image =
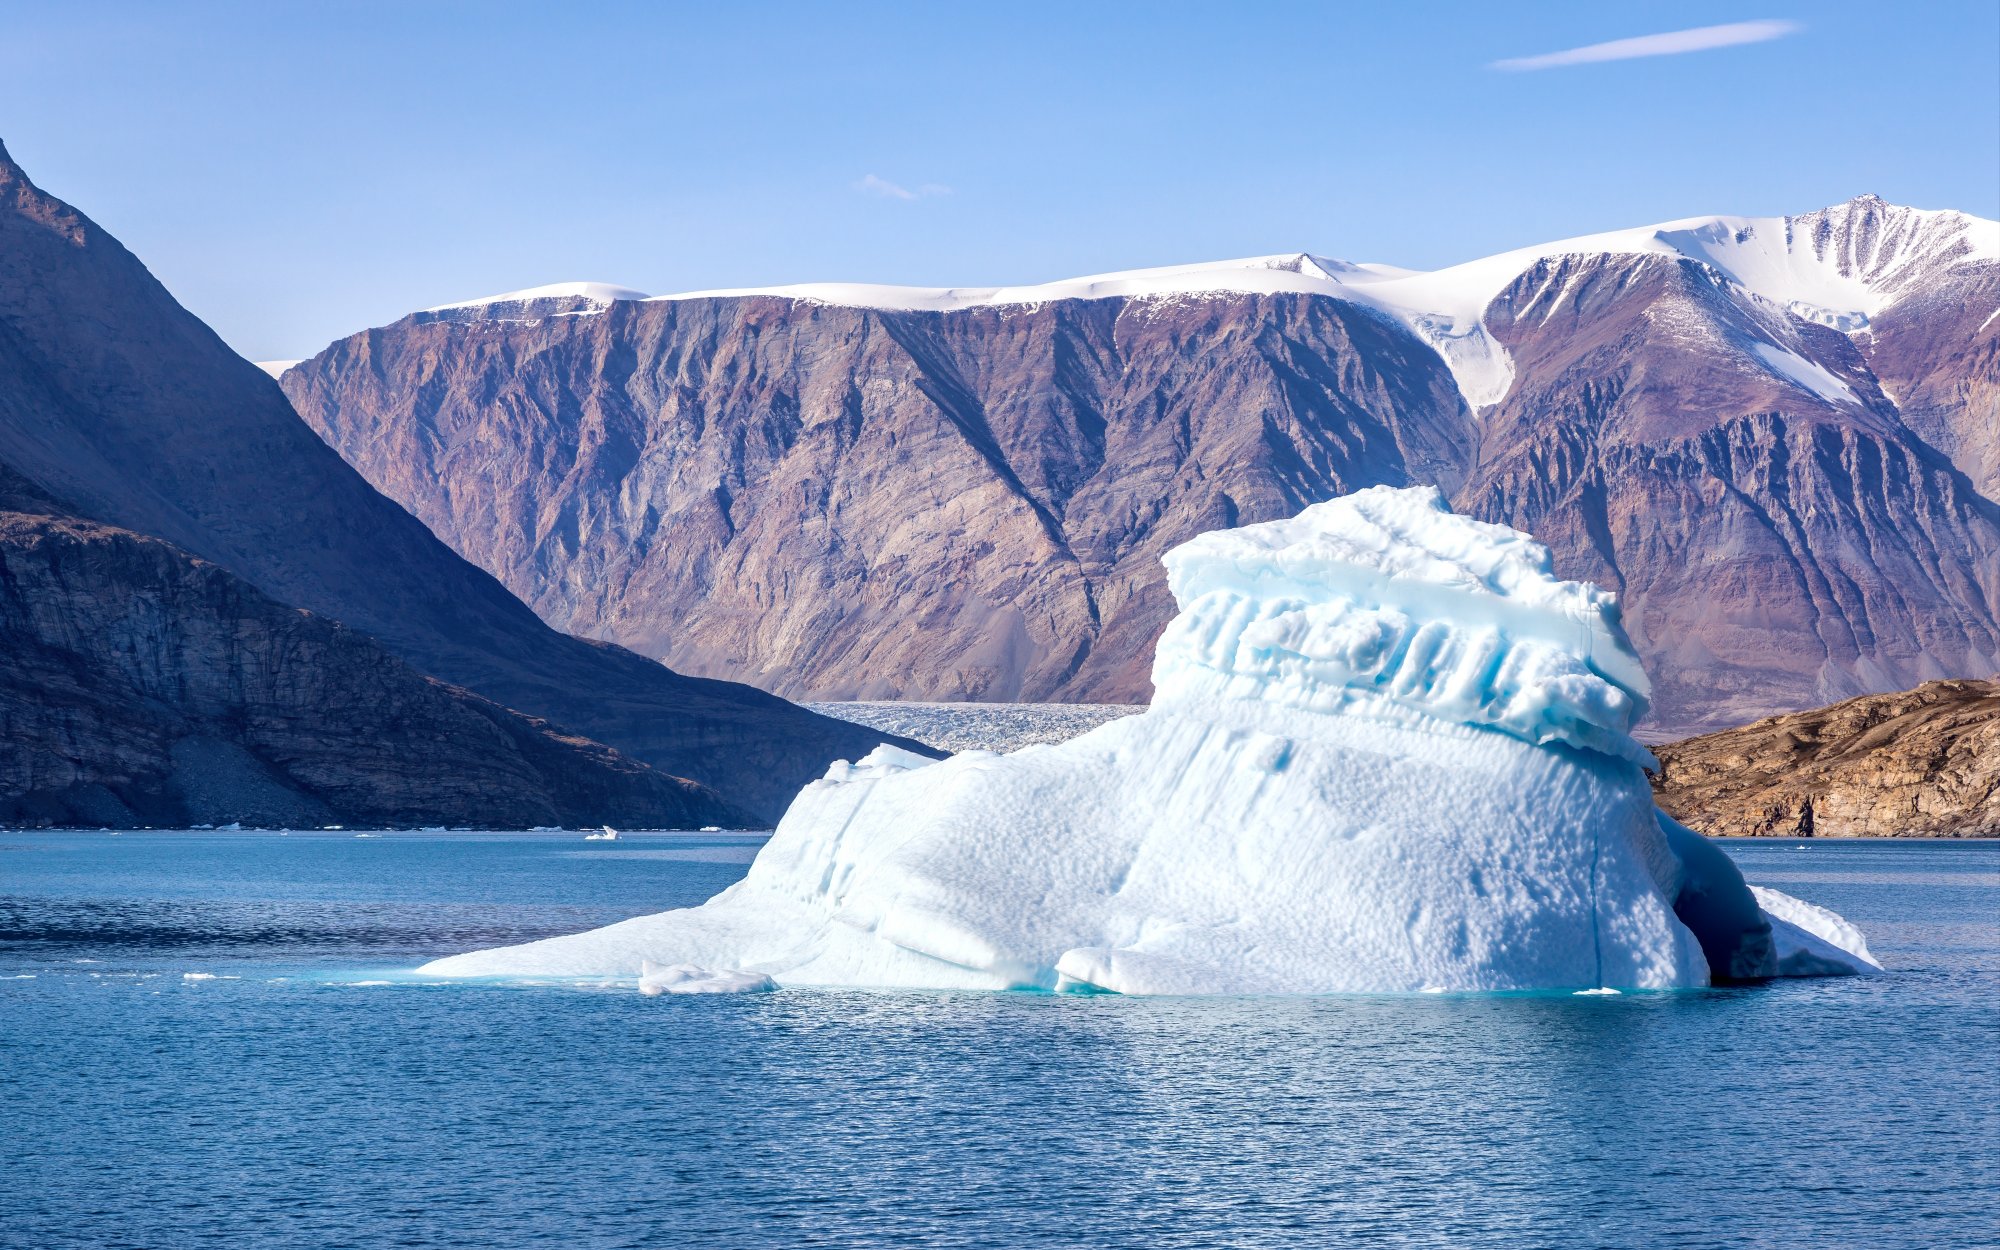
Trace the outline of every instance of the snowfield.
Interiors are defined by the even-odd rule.
[[[935,312],[1080,299],[1156,299],[1232,294],[1302,293],[1327,296],[1370,307],[1400,322],[1439,353],[1474,411],[1499,402],[1511,384],[1515,369],[1505,349],[1486,332],[1485,311],[1500,293],[1539,263],[1562,256],[1661,255],[1698,264],[1778,310],[1846,332],[1863,331],[1873,317],[1943,266],[2000,261],[2000,223],[1952,210],[1919,210],[1864,196],[1795,217],[1699,217],[1581,236],[1521,248],[1428,272],[1348,261],[1302,252],[1097,274],[1032,285],[992,287],[916,287],[861,283],[819,283],[713,289],[657,296],[604,283],[561,283],[439,306],[428,314],[491,309],[494,316],[507,316],[537,301],[564,300],[601,308],[621,300],[680,300],[760,296],[841,306]],[[1838,379],[1801,376],[1784,362],[1770,361],[1783,375],[1830,399]]]
[[[743,880],[704,904],[578,935],[442,959],[421,970],[430,975],[644,977],[649,992],[811,984],[1173,994],[1672,989],[1732,979],[1872,971],[1863,943],[1838,917],[1778,894],[1754,895],[1725,854],[1656,811],[1643,770],[1652,757],[1630,734],[1647,707],[1647,681],[1606,591],[1554,578],[1547,549],[1520,533],[1452,515],[1435,489],[1374,487],[1275,522],[1198,536],[1165,558],[1179,612],[1156,648],[1153,705],[1061,743],[933,761],[886,746],[804,788]]]

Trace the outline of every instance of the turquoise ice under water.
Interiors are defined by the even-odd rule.
[[[0,1246],[1178,1246],[1938,1247],[1995,1245],[2000,1204],[2000,846],[1993,843],[1725,843],[1752,880],[1834,908],[1862,927],[1891,976],[1621,997],[1514,996],[1192,999],[809,991],[648,999],[630,989],[419,983],[406,970],[440,953],[561,933],[704,899],[740,875],[760,839],[729,834],[637,835],[586,845],[579,835],[0,833]]]

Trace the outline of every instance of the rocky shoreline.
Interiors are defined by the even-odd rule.
[[[1860,697],[1813,710],[1772,717],[1741,727],[1653,748],[1661,766],[1653,785],[1660,806],[1685,824],[1711,836],[1854,837],[2000,837],[2000,680],[1939,680],[1899,693]]]

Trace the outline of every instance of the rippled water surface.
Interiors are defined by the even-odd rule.
[[[642,835],[586,846],[577,835],[0,834],[0,1244],[11,1246],[1133,1246],[1963,1247],[1996,1245],[2000,1204],[2000,847],[1992,843],[1727,843],[1751,879],[1835,908],[1862,926],[1893,976],[1656,995],[1187,1000],[810,991],[647,999],[624,987],[426,985],[408,970],[441,953],[568,931],[703,899],[739,876],[759,842],[743,835]]]

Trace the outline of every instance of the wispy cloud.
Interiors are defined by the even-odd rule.
[[[870,173],[853,184],[856,190],[883,198],[907,201],[952,194],[952,187],[929,182],[912,189]]]
[[[1801,31],[1801,24],[1786,20],[1756,20],[1627,38],[1539,55],[1494,61],[1489,68],[1507,71],[1531,71],[1582,64],[1681,54],[1773,40]]]

